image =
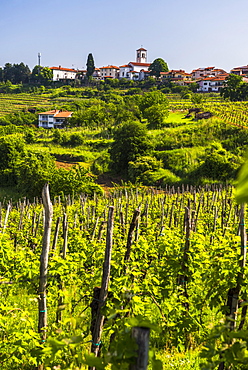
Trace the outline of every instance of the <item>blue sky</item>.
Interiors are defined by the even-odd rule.
[[[170,69],[183,69],[189,72],[200,67],[214,66],[228,71],[234,67],[248,64],[248,49],[247,45],[248,25],[248,5],[247,0],[209,0],[205,2],[197,0],[135,0],[129,1],[97,0],[1,0],[0,9],[0,67],[7,63],[17,63],[24,62],[32,69],[37,63],[37,54],[41,52],[41,65],[46,66],[61,66],[69,68],[85,68],[88,53],[92,53],[97,67],[113,64],[118,66],[135,60],[136,50],[142,46],[148,50],[148,63],[159,57],[166,61]]]

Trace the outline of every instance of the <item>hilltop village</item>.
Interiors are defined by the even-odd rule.
[[[242,76],[243,82],[248,82],[248,66],[234,67],[229,73],[222,69],[213,67],[207,67],[195,69],[190,73],[185,72],[185,70],[170,70],[166,72],[160,72],[159,80],[164,81],[171,81],[181,86],[187,86],[196,81],[198,85],[198,92],[219,92],[224,82],[230,73]],[[146,79],[151,76],[149,68],[151,64],[147,62],[147,50],[144,48],[139,48],[136,52],[136,61],[119,66],[112,65],[104,66],[95,69],[92,76],[92,79],[97,81],[109,79],[124,79],[136,81],[141,81]],[[55,67],[50,67],[53,73],[53,81],[77,80],[77,78],[84,79],[86,76],[87,70],[79,70],[67,68],[61,66]]]

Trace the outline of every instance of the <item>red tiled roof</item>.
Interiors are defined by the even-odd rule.
[[[180,69],[181,70],[171,70],[168,72],[173,73],[185,73],[185,71]]]
[[[147,50],[143,48],[140,48],[135,51],[147,51]]]
[[[119,67],[111,65],[103,67],[99,68],[101,69],[118,69],[119,71]]]
[[[59,110],[50,110],[52,111],[48,111],[39,113],[40,116],[41,114],[43,115],[47,114],[48,115],[56,114],[54,113],[59,112]]]
[[[134,62],[130,62],[129,65],[131,64],[135,66],[150,66],[150,63],[142,63]]]
[[[74,112],[64,111],[56,110],[52,110],[50,111],[39,113],[39,115],[52,115],[57,118],[57,117],[62,118],[66,118],[70,116]]]
[[[131,66],[128,65],[123,65],[118,68],[127,68]]]
[[[73,72],[77,73],[78,72],[74,69],[64,68],[60,66],[58,67],[50,67],[51,70],[57,70],[66,71]]]
[[[214,77],[207,77],[200,80],[203,81],[221,81],[226,79],[226,76],[222,77],[218,76]]]
[[[208,70],[212,70],[216,67],[206,67],[204,68],[200,68],[193,70],[192,69],[192,74],[194,72]]]
[[[230,70],[235,70],[248,69],[248,65],[246,66],[236,67]]]
[[[56,113],[54,117],[59,118],[66,118],[70,117],[73,112],[66,111],[62,112],[64,111],[57,113]]]

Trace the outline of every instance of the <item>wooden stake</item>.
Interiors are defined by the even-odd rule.
[[[124,259],[125,261],[129,261],[130,260],[131,248],[132,244],[133,236],[137,223],[140,214],[140,210],[138,209],[137,208],[134,212],[132,220],[130,226],[127,239],[126,252]]]
[[[150,330],[149,328],[141,327],[133,327],[132,330],[132,336],[135,340],[138,346],[136,363],[129,366],[129,370],[146,370],[148,365],[149,340]]]
[[[53,241],[52,246],[52,250],[54,254],[57,245],[59,230],[61,218],[62,217],[58,217],[56,222],[56,226],[55,228]]]
[[[11,207],[11,205],[9,202],[7,208],[6,212],[4,224],[3,229],[3,234],[5,230],[6,229],[9,215]]]
[[[92,338],[92,342],[91,351],[97,357],[99,352],[101,336],[103,328],[104,317],[101,312],[102,307],[105,305],[107,297],[110,274],[112,248],[113,240],[112,242],[113,235],[114,213],[114,207],[110,205],[109,210],[107,228],[106,246],[105,253],[105,258],[103,267],[103,271],[101,288],[99,296],[99,303],[97,311],[96,320],[94,327]],[[95,370],[95,367],[90,367],[90,369]]]
[[[42,251],[40,259],[40,271],[39,294],[39,313],[38,332],[41,333],[41,338],[44,343],[46,338],[47,316],[46,290],[47,286],[48,263],[48,259],[50,243],[51,228],[53,211],[52,202],[51,204],[50,198],[48,184],[46,184],[43,189],[42,193],[42,197],[45,211],[45,226],[44,230],[42,247]]]

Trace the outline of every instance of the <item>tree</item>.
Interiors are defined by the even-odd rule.
[[[9,81],[14,84],[23,83],[29,82],[30,72],[30,71],[29,67],[22,62],[20,64],[16,64],[6,63],[3,70],[3,78],[5,81]]]
[[[13,67],[11,63],[6,63],[4,67],[3,74],[4,72],[4,81],[11,81],[9,82],[13,83],[14,77],[14,72]]]
[[[151,91],[153,92],[148,92],[144,94],[143,95],[140,99],[139,104],[140,110],[141,108],[142,114],[148,108],[149,108],[154,105],[160,104],[162,105],[168,109],[169,105],[168,100],[165,94],[160,91]]]
[[[160,76],[160,72],[168,72],[168,66],[166,62],[161,58],[156,58],[151,64],[148,69],[151,73],[151,75],[158,77]]]
[[[233,74],[230,74],[226,79],[224,83],[224,87],[221,90],[220,95],[224,97],[224,99],[229,99],[232,101],[236,101],[241,100],[240,94],[241,90],[240,90],[243,83],[242,80],[242,76],[237,75]]]
[[[14,81],[11,81],[16,84],[21,83],[28,83],[29,81],[31,71],[30,71],[29,67],[22,62],[19,64],[15,64],[13,65],[14,75]]]
[[[92,76],[95,69],[93,54],[92,56],[91,52],[88,56],[86,66],[87,66],[87,70],[86,74],[87,78],[91,77]]]
[[[32,70],[31,78],[33,82],[41,83],[45,84],[50,81],[51,81],[53,77],[53,73],[51,69],[48,67],[44,67],[37,65]]]
[[[168,108],[166,105],[162,104],[155,104],[145,109],[143,115],[148,121],[149,122],[149,126],[153,128],[161,128],[163,125],[165,118],[168,117],[169,113]]]
[[[110,150],[110,157],[113,162],[112,167],[118,174],[123,171],[127,172],[129,161],[135,161],[136,157],[143,156],[149,154],[149,150],[151,149],[151,143],[150,143],[146,127],[142,123],[134,121],[136,122],[128,122],[124,124],[115,131],[114,136],[114,140],[112,146]]]

